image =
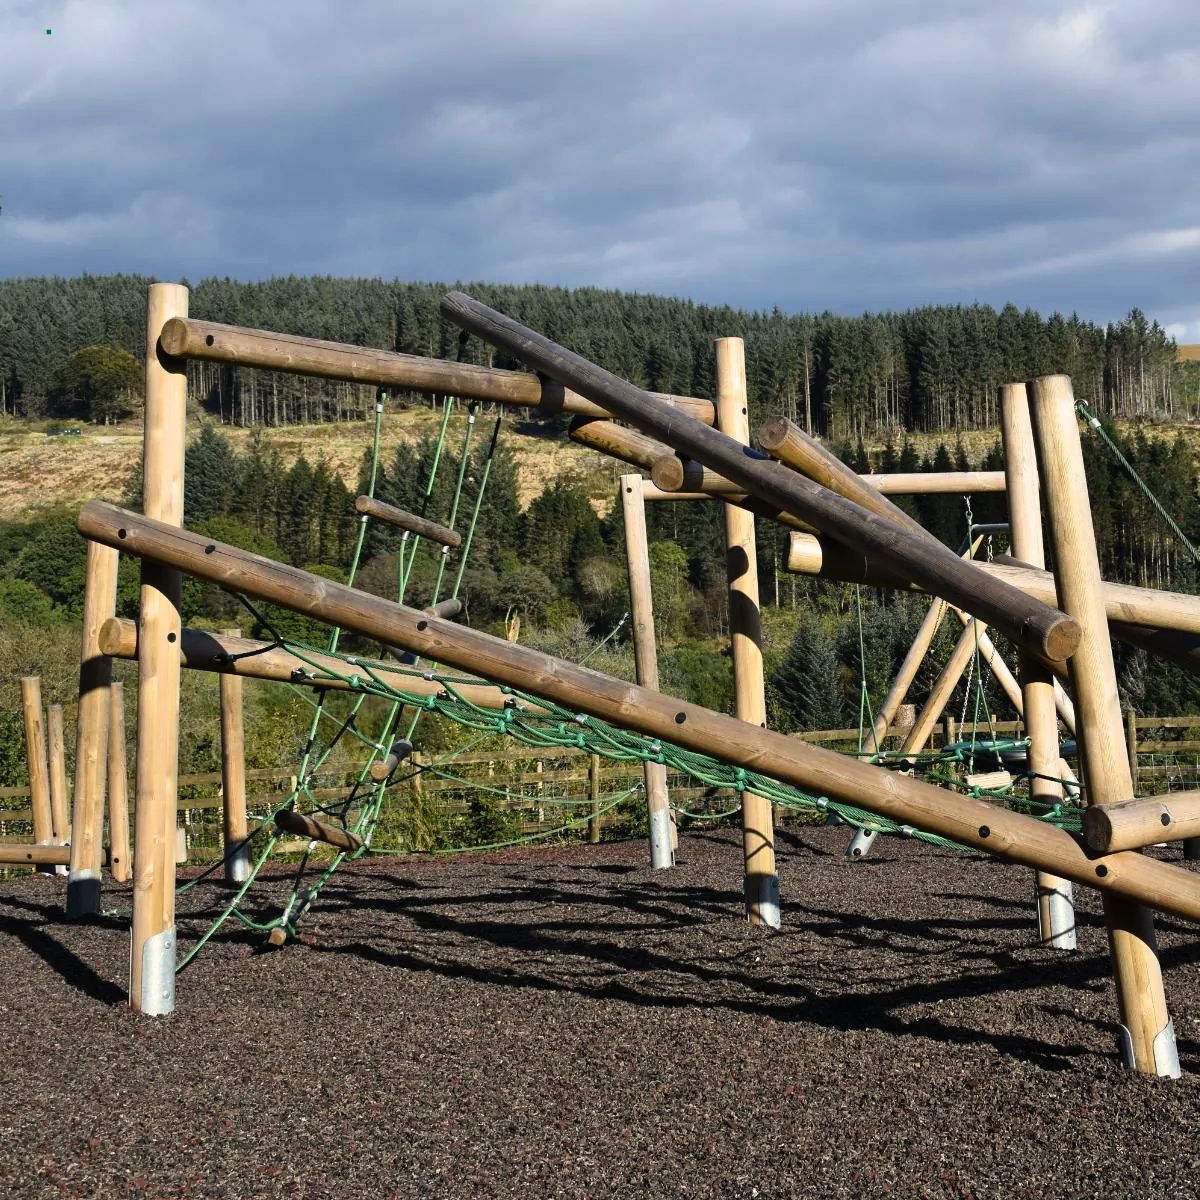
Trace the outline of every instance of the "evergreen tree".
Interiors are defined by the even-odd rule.
[[[801,622],[786,654],[768,679],[768,695],[777,718],[771,724],[798,730],[844,728],[847,716],[843,680],[834,641],[819,620]]]

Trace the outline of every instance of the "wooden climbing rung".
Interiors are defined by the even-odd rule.
[[[412,755],[413,745],[405,739],[399,739],[392,744],[386,758],[372,764],[369,769],[370,777],[376,782],[381,782],[389,778],[394,772],[400,763]]]
[[[459,548],[462,544],[462,535],[456,531],[368,496],[359,495],[355,503],[357,512],[430,539],[450,548]]]
[[[364,841],[357,835],[345,830],[292,810],[282,810],[275,815],[275,823],[278,828],[292,834],[327,843],[341,850],[352,853],[362,848]]]

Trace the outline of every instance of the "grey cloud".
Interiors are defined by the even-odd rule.
[[[0,80],[0,274],[120,270],[245,277],[314,272],[610,285],[759,307],[861,309],[977,299],[1117,318],[1134,303],[1183,326],[1200,320],[1193,289],[1200,252],[1185,231],[1200,228],[1200,16],[1192,3],[1092,4],[900,0],[660,4],[618,0],[522,0],[490,7],[460,0],[440,5],[179,2],[152,10],[134,0],[43,5],[19,3],[0,10],[0,41],[12,66]]]

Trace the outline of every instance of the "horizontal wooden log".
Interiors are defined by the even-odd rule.
[[[396,670],[396,665],[354,655],[344,660],[321,652],[306,652],[304,658],[266,641],[232,637],[184,627],[180,639],[182,664],[186,668],[337,690],[354,690],[346,680],[356,674],[361,681],[369,683],[373,674],[388,687],[419,697],[435,696],[445,690],[443,683]],[[102,652],[114,658],[137,659],[137,622],[113,617],[101,627],[100,642]],[[505,708],[509,700],[495,685],[481,681],[454,684],[454,691],[478,707],[496,710]],[[542,711],[533,705],[528,711]]]
[[[888,561],[890,568],[1002,630],[1017,644],[1053,660],[1067,659],[1079,643],[1079,625],[1067,615],[987,576],[949,550],[902,529],[711,428],[690,419],[675,408],[457,291],[443,298],[440,309],[450,320],[506,350],[511,355],[607,408],[615,415],[744,488],[746,493],[823,530],[849,545],[861,545]]]
[[[1110,633],[1113,637],[1157,657],[1169,659],[1193,673],[1200,674],[1200,633],[1182,632],[1170,629],[1152,628],[1109,618]]]
[[[1200,791],[1187,791],[1113,804],[1093,806],[1084,813],[1082,824],[1083,835],[1090,848],[1101,854],[1142,848],[1162,842],[1171,842],[1200,836]]]
[[[738,720],[499,638],[428,616],[418,611],[96,500],[84,506],[78,518],[78,530],[86,537],[255,598],[300,612],[374,639],[394,642],[433,660],[480,673],[573,710],[783,781],[811,793],[843,801],[996,855],[1131,898],[1191,920],[1200,920],[1200,878],[1177,866],[1128,852],[1094,859],[1066,832],[1032,817],[927,784]]]
[[[1003,471],[979,471],[975,472],[945,472],[862,474],[857,476],[861,483],[884,495],[958,494],[1002,492],[1006,488]],[[726,498],[740,493],[738,486],[714,471],[709,470],[694,460],[683,457],[668,450],[650,462],[651,480],[664,492],[694,492]]]
[[[277,827],[283,831],[298,836],[326,843],[340,850],[350,853],[357,851],[364,845],[363,839],[357,835],[308,815],[285,809],[275,814],[274,820]]]
[[[643,500],[648,502],[661,501],[681,502],[686,501],[709,501],[717,498],[702,492],[669,492],[657,487],[650,479],[643,479]],[[736,499],[745,499],[744,493],[740,493],[738,497],[723,497],[727,501],[732,502]]]
[[[650,463],[650,478],[657,487],[666,492],[695,492],[724,498],[744,494],[744,490],[717,472],[705,467],[693,459],[688,459],[669,450]]]
[[[356,498],[355,506],[358,513],[402,529],[451,548],[459,548],[463,541],[461,533],[434,522],[368,496],[361,495]]]
[[[898,473],[875,473],[859,474],[862,481],[884,495],[923,495],[946,494],[956,495],[994,493],[1004,492],[1006,488],[1005,472],[1001,471],[965,471]]]
[[[65,845],[6,844],[0,844],[0,865],[68,865],[70,860],[70,847]]]
[[[1200,673],[1200,597],[1104,581],[1101,592],[1112,636],[1176,662],[1190,671]],[[830,538],[801,532],[791,535],[785,567],[790,572],[901,590],[926,590],[898,577],[863,551],[847,548]],[[989,562],[977,562],[978,569],[1049,603],[1057,599],[1052,575],[1004,556]]]
[[[278,371],[415,392],[446,395],[555,412],[581,413],[596,417],[609,417],[609,411],[556,383],[528,373],[447,361],[187,318],[175,318],[165,322],[158,343],[167,355]],[[715,420],[712,402],[698,398],[662,394],[662,401],[709,425]]]
[[[579,443],[608,454],[641,469],[649,471],[657,460],[667,457],[674,457],[670,447],[637,431],[608,420],[598,420],[580,417],[571,424],[570,437]],[[758,500],[741,494],[722,494],[722,499],[793,529],[810,530],[811,526]],[[646,492],[643,499],[667,498],[674,499],[711,499],[710,493],[697,493],[691,496],[662,494],[654,496]]]
[[[569,438],[576,443],[605,454],[624,462],[648,471],[656,459],[671,452],[668,446],[644,434],[609,420],[580,416],[572,421],[568,431]]]

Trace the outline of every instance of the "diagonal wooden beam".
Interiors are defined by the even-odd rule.
[[[100,501],[85,505],[76,524],[83,535],[129,553],[376,639],[398,644],[428,659],[466,670],[574,710],[790,784],[938,834],[1004,859],[1042,868],[1113,894],[1129,897],[1190,920],[1200,920],[1200,876],[1171,864],[1126,851],[1094,860],[1069,833],[1031,817],[893,773],[710,710],[383,599]]]

